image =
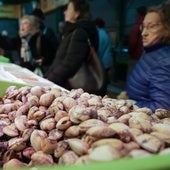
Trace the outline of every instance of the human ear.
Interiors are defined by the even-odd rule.
[[[75,20],[77,20],[79,18],[80,14],[79,10],[78,12],[77,10],[75,13]]]

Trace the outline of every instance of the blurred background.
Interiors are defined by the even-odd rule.
[[[114,61],[113,66],[113,70],[110,74],[110,83],[108,87],[108,92],[112,95],[118,94],[124,88],[127,77],[127,63],[129,58],[128,51],[128,41],[130,29],[134,24],[136,20],[136,9],[140,6],[144,6],[148,7],[160,4],[166,0],[90,0],[91,16],[93,20],[98,17],[102,18],[105,22],[106,29],[110,35],[112,40],[113,50],[112,50]],[[64,20],[63,14],[65,7],[69,0],[0,0],[0,33],[5,34],[12,37],[17,35],[18,31],[18,26],[19,20],[21,16],[26,14],[30,14],[34,8],[41,8],[45,15],[45,19],[44,21],[45,25],[53,29],[56,34],[59,35],[59,30],[58,28],[59,22]],[[17,63],[17,54],[13,51],[12,56]]]

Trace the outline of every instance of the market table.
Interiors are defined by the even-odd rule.
[[[57,85],[50,81],[44,78],[37,75],[31,71],[18,65],[12,63],[8,63],[0,62],[0,95],[1,97],[4,93],[7,87],[11,85],[16,85],[17,87],[28,86],[26,85],[32,86],[53,87],[57,87],[64,90],[67,90],[61,87],[62,86]]]
[[[47,166],[36,167],[30,168],[33,170],[45,170],[47,169],[52,170],[58,169],[59,170],[114,170],[112,169],[121,170],[125,170],[123,169],[130,170],[170,170],[170,154],[165,154],[167,155],[153,155],[148,157],[132,158],[124,158],[108,162],[101,162],[93,163],[82,165],[64,165]],[[30,71],[19,66],[9,63],[0,63],[1,76],[0,81],[0,97],[4,96],[5,91],[9,86],[14,85],[18,87],[27,86],[27,85],[32,86],[38,85],[42,86],[59,87],[63,89],[62,87],[58,86],[51,82],[47,80],[36,75]],[[29,168],[19,168],[22,170],[31,169]]]
[[[35,167],[30,170],[34,170],[75,170],[170,170],[170,155],[152,155],[154,156],[139,158],[121,159],[109,162],[102,162],[94,163],[83,165],[69,165],[57,166],[59,165],[51,166],[47,166]],[[31,168],[29,168],[20,168],[20,170],[27,170]]]

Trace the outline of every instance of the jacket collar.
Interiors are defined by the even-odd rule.
[[[146,53],[154,51],[163,47],[164,45],[165,47],[165,43],[161,42],[159,42],[155,44],[150,46],[144,47],[144,49]]]

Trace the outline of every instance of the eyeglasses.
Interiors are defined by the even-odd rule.
[[[151,24],[145,25],[141,24],[139,28],[141,32],[145,29],[150,32],[156,32],[159,25],[163,25],[160,23],[156,23],[158,24]]]

